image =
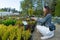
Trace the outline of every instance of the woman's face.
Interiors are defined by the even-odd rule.
[[[44,15],[46,15],[48,10],[45,8],[43,8]]]
[[[45,8],[43,8],[43,12],[46,13],[47,13],[47,9]]]

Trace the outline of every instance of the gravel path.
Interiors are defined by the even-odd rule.
[[[53,38],[49,39],[46,40],[60,40],[60,25],[56,24],[56,28],[55,35]],[[40,39],[41,35],[39,32],[37,32],[36,28],[32,35],[33,40],[42,40]]]

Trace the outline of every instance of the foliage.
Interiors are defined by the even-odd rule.
[[[55,16],[59,16],[60,18],[60,0],[57,0],[57,4],[55,10]]]
[[[24,40],[28,40],[29,39],[31,34],[29,30],[24,31],[22,32],[22,36]]]
[[[16,25],[18,25],[22,26],[23,24],[21,19],[16,21]]]
[[[13,13],[18,12],[18,13],[20,12],[15,9],[9,8],[2,8],[1,7],[0,12],[7,12],[8,10],[8,12],[12,11]]]
[[[43,13],[42,10],[43,6],[42,8],[42,1],[40,0],[25,0],[21,2],[22,14],[24,13],[26,15],[27,14],[28,15],[32,15],[30,14],[35,15],[41,15]],[[59,6],[60,8],[59,4],[60,6],[60,0],[42,0],[45,1],[45,5],[48,5],[51,9],[53,17],[55,15],[56,16],[60,16],[59,13],[59,8],[60,10]],[[31,12],[30,10],[31,8]],[[33,12],[32,13],[32,11],[33,11]]]
[[[15,25],[16,21],[16,20],[11,19],[7,19],[3,21],[3,24],[7,26],[11,25]]]
[[[20,27],[20,29],[18,26],[14,26],[10,25],[8,27],[2,24],[1,26],[0,24],[0,39],[5,40],[23,40],[21,38],[25,39],[28,40],[31,34],[29,30],[25,30],[24,32],[24,27]],[[24,38],[24,37],[25,37],[26,38]]]
[[[1,20],[0,18],[0,24],[4,23],[3,22],[2,18]]]

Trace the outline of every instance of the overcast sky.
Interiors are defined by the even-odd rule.
[[[14,8],[19,11],[21,10],[20,6],[20,2],[23,0],[0,0],[0,8],[6,8],[4,7],[8,8],[6,7],[10,8]]]

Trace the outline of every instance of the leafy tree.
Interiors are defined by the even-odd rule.
[[[60,18],[60,0],[57,0],[57,4],[55,10],[56,8],[55,12],[55,16],[59,16]]]
[[[41,6],[40,5],[41,5],[41,3],[40,0],[25,0],[21,2],[22,13],[24,13],[26,15],[26,14],[30,16],[37,14],[37,13],[34,12],[37,12],[36,9],[39,10],[41,9]],[[37,4],[39,6],[35,7],[36,5],[35,4]],[[35,14],[34,13],[35,13]],[[39,13],[40,14],[40,13]]]
[[[38,15],[39,14],[40,16],[42,12],[43,14],[42,10],[43,6],[42,8],[42,0],[25,0],[21,2],[22,14],[23,12],[26,16],[26,14],[29,15]],[[43,0],[45,3],[44,4],[49,6],[52,10],[53,15],[54,15],[56,3],[56,0]]]

